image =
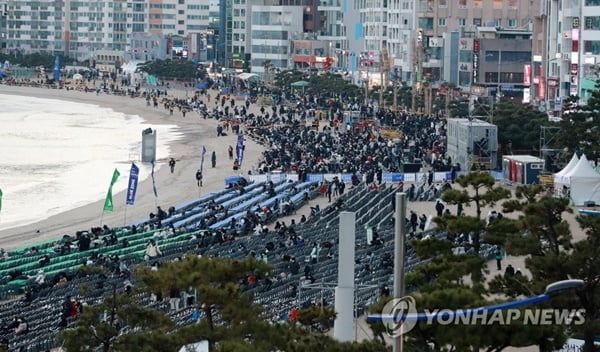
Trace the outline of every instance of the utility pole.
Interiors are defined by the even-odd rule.
[[[368,96],[369,92],[369,67],[367,66],[365,66],[366,73],[365,88],[365,107],[369,106],[368,105],[369,100]]]
[[[398,82],[399,78],[397,73],[396,71],[393,82],[392,81],[393,87],[393,108],[395,113],[397,113],[398,109],[397,99],[398,87]]]
[[[446,86],[445,105],[445,110],[446,118],[450,118],[451,116],[449,109],[450,101],[451,88],[447,86]]]
[[[417,94],[420,94],[421,90],[422,70],[422,64],[423,66],[422,57],[422,48],[423,34],[422,29],[419,29],[414,44],[414,52],[413,56],[415,73],[414,71],[412,94],[412,109],[413,113],[417,113],[418,110],[416,106]]]
[[[406,193],[399,193],[395,193],[395,210],[394,227],[395,231],[394,248],[394,289],[393,294],[395,299],[403,299],[405,292],[405,267],[406,225],[405,221],[406,217],[406,211],[407,197]],[[393,352],[403,352],[403,338],[401,333],[394,337],[393,344]],[[400,333],[402,328],[400,325]]]
[[[384,42],[380,53],[381,71],[381,75],[380,100],[380,107],[382,110],[385,106],[384,94],[389,84],[390,66],[390,62],[389,53],[387,47],[387,42]]]

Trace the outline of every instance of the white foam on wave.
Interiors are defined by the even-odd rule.
[[[157,131],[157,159],[167,158],[169,154],[168,144],[181,136],[175,125],[154,125],[145,123],[142,117],[127,115],[94,105],[57,100],[7,95],[0,95],[0,149],[0,188],[3,193],[0,215],[0,231],[36,222],[65,211],[104,199],[114,170],[118,169],[121,175],[113,190],[113,194],[126,189],[131,162],[140,159],[142,130],[149,127]],[[140,181],[150,176],[150,166],[137,163],[140,169]]]

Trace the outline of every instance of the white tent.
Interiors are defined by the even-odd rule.
[[[596,172],[587,159],[583,154],[576,166],[563,177],[569,180],[571,198],[576,206],[582,206],[586,202],[590,201],[600,205],[600,174]]]
[[[579,159],[576,153],[574,153],[573,156],[568,164],[561,170],[553,175],[554,181],[555,183],[564,184],[568,184],[569,180],[568,179],[564,179],[564,176],[570,172],[577,164],[579,161]]]
[[[237,76],[237,78],[238,78],[245,81],[255,77],[258,77],[258,75],[253,73],[242,73]]]
[[[204,340],[199,342],[182,346],[179,351],[180,352],[208,352],[209,350],[209,342],[206,340]]]

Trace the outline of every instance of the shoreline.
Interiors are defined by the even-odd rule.
[[[216,137],[216,128],[217,122],[213,119],[203,119],[195,113],[188,113],[185,118],[177,110],[171,117],[160,103],[158,108],[148,107],[144,99],[94,93],[71,90],[16,86],[0,85],[0,94],[26,96],[67,101],[95,105],[128,115],[139,115],[147,124],[158,125],[176,125],[174,132],[181,136],[178,140],[166,142],[166,146],[170,149],[170,156],[178,160],[173,175],[167,166],[168,160],[158,160],[155,175],[158,199],[153,197],[151,176],[139,182],[134,206],[125,207],[126,190],[113,194],[114,212],[103,212],[104,198],[30,224],[11,228],[0,231],[0,247],[10,250],[45,241],[60,239],[65,234],[73,235],[77,230],[88,230],[92,227],[106,225],[113,227],[126,225],[144,219],[159,206],[164,209],[196,199],[202,195],[224,188],[224,179],[235,174],[227,157],[227,149],[229,145],[235,146],[237,136],[233,134],[223,137]],[[248,169],[258,164],[264,148],[248,138],[242,173],[246,174]],[[206,146],[207,152],[205,158],[203,187],[198,188],[194,176],[200,165],[202,146]],[[122,170],[119,182],[127,182],[129,171],[129,167]],[[216,169],[211,168],[210,157],[213,150],[217,153]],[[169,96],[185,97],[186,92],[170,89]],[[255,105],[250,105],[250,111],[259,110]],[[109,181],[97,180],[101,184]],[[213,97],[218,93],[211,91]]]

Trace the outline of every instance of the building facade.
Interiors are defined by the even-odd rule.
[[[251,24],[252,28],[251,37],[251,71],[264,77],[265,69],[285,70],[293,68],[293,62],[291,61],[290,44],[294,36],[303,32],[303,6],[252,6],[251,13]]]
[[[5,2],[6,14],[2,16],[5,27],[5,51],[25,53],[36,52],[44,52],[52,54],[61,53],[82,60],[89,59],[96,50],[111,50],[129,52],[133,33],[149,33],[165,36],[171,35],[188,36],[192,33],[200,33],[208,28],[209,8],[208,0],[188,1],[184,0],[114,1],[103,1],[93,2],[69,0],[56,1],[44,0],[35,1],[9,0]]]
[[[550,115],[559,116],[564,98],[570,95],[576,95],[581,98],[580,102],[585,104],[591,93],[595,88],[596,75],[593,68],[600,59],[600,0],[549,0],[543,10],[543,23],[548,37],[558,39],[545,41],[544,51],[540,55],[537,66],[538,74],[538,84],[540,105],[548,111]]]

